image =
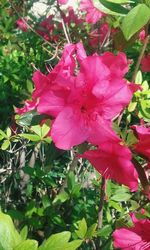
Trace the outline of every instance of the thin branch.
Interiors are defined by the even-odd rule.
[[[132,161],[137,171],[141,184],[145,193],[148,194],[149,192],[149,187],[150,189],[149,184],[149,183],[145,173],[144,169],[140,164],[134,157],[132,160]]]
[[[100,191],[100,201],[99,205],[98,218],[98,229],[102,228],[102,224],[103,214],[103,210],[104,200],[105,192],[104,188],[105,184],[105,179],[106,178],[102,177],[102,181]]]
[[[71,43],[71,41],[67,32],[67,31],[64,20],[63,16],[62,11],[60,8],[58,1],[57,2],[57,7],[60,14],[61,21],[63,29],[66,39],[68,43]]]
[[[67,175],[71,172],[73,171],[73,173],[77,165],[78,161],[78,158],[75,154],[74,157],[70,165],[69,171],[68,171]],[[67,178],[66,178],[63,183],[60,189],[59,193],[63,192],[65,188],[66,186],[67,188]]]
[[[135,68],[132,78],[132,80],[130,81],[134,82],[136,78],[137,73],[139,69],[139,67],[141,63],[141,61],[143,57],[145,51],[149,41],[150,36],[147,36],[144,41],[144,43],[140,54],[137,62]]]

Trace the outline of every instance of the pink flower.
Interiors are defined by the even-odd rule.
[[[148,219],[142,219],[138,220],[134,215],[131,215],[131,216],[134,226],[130,228],[124,228],[116,229],[113,234],[115,248],[118,248],[122,250],[126,249],[127,250],[150,250],[150,220]]]
[[[38,71],[34,73],[33,80],[35,84],[35,89],[32,95],[33,99],[38,99],[37,111],[42,114],[46,114],[52,116],[54,119],[51,131],[51,137],[58,148],[64,149],[68,149],[85,141],[88,141],[96,145],[107,141],[111,138],[117,138],[111,127],[111,120],[119,114],[122,110],[130,101],[133,95],[132,84],[128,84],[124,78],[125,73],[128,71],[128,63],[125,54],[120,53],[116,56],[109,52],[104,53],[102,56],[95,55],[87,57],[82,44],[78,43],[79,44],[69,44],[65,46],[61,59],[51,72],[46,76]],[[78,61],[80,65],[80,71],[78,68]]]
[[[69,25],[72,23],[76,23],[74,24],[79,25],[83,24],[84,20],[85,19],[80,18],[76,13],[75,15],[74,9],[71,7],[69,7],[68,10],[68,14],[66,15],[63,13],[62,12],[64,22],[68,24]]]
[[[139,39],[142,43],[143,42],[146,36],[146,34],[145,29],[142,29],[139,34]]]
[[[22,30],[23,32],[27,32],[28,31],[27,18],[19,18],[16,22],[18,28]]]
[[[141,62],[141,70],[144,72],[150,72],[150,54],[149,54],[143,58]]]
[[[63,5],[64,4],[65,4],[69,1],[67,0],[58,0],[58,3]]]
[[[46,18],[42,21],[40,22],[38,27],[36,31],[37,31],[38,34],[42,36],[45,40],[49,41],[49,40],[53,41],[57,41],[58,40],[58,36],[54,35],[54,28],[53,15],[50,15],[50,16]]]
[[[134,145],[133,146],[134,150],[138,153],[139,153],[143,156],[147,158],[149,161],[150,159],[150,127],[148,127],[148,128],[141,125],[142,126],[135,126],[137,125],[131,127],[135,130],[135,132],[136,136],[137,134],[138,142]]]
[[[86,17],[86,22],[90,23],[94,23],[93,24],[97,22],[97,21],[104,16],[106,15],[103,13],[95,7],[92,1],[93,0],[81,0],[80,5],[80,9],[87,12]]]
[[[16,108],[15,111],[17,113],[20,115],[23,115],[25,113],[33,110],[36,109],[38,101],[37,103],[37,100],[27,100],[27,102],[26,100],[23,108]]]
[[[117,141],[108,141],[100,145],[98,149],[96,150],[87,151],[81,156],[84,158],[88,159],[91,163],[96,169],[99,172],[107,179],[111,179],[116,181],[121,184],[123,184],[129,187],[132,191],[136,191],[138,186],[138,176],[134,166],[131,161],[132,157],[130,150],[126,147],[119,144],[119,138],[117,143]]]
[[[98,46],[98,43],[102,44],[106,38],[107,35],[109,30],[109,25],[107,23],[103,23],[100,28],[98,32],[98,29],[96,29],[90,33],[90,38],[89,42],[92,47],[94,48]]]
[[[56,118],[54,121],[51,132],[51,136],[57,147],[64,149],[70,149],[72,146],[77,145],[87,140],[93,142],[95,137],[100,139],[103,133],[103,129],[100,124],[103,119],[110,121],[113,118],[120,113],[123,108],[129,103],[132,97],[132,92],[128,83],[122,78],[127,69],[126,70],[127,65],[124,65],[124,61],[119,65],[118,61],[121,62],[122,54],[115,57],[112,53],[111,59],[106,60],[107,53],[102,56],[94,55],[81,60],[80,65],[80,73],[75,77],[70,77],[64,84],[61,78],[59,81],[59,86],[62,81],[64,87],[67,82],[66,91],[57,94],[54,93],[53,98],[50,93],[45,95],[45,99],[40,98],[40,100],[38,110],[40,113],[44,107],[47,107],[47,113],[53,116],[55,111]],[[93,131],[97,131],[99,126],[100,134],[95,135]],[[111,131],[111,126],[105,122],[107,128]],[[107,66],[107,61],[111,61],[112,56],[114,60]],[[98,140],[94,143],[97,144]]]
[[[35,89],[33,93],[32,94],[32,99],[40,97],[39,100],[39,104],[37,108],[39,113],[42,113],[50,115],[54,117],[56,117],[65,105],[66,100],[68,93],[70,90],[70,86],[72,83],[72,76],[74,72],[76,66],[76,62],[74,56],[75,50],[76,52],[76,56],[78,59],[80,61],[86,58],[86,54],[84,50],[83,45],[79,43],[75,45],[71,44],[66,45],[63,52],[62,56],[59,62],[55,67],[47,76],[38,71],[35,72],[32,79],[35,85]]]

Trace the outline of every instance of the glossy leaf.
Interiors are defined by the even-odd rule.
[[[150,9],[144,4],[139,4],[135,7],[124,17],[121,28],[126,39],[127,40],[128,40],[137,32],[145,25],[147,24],[150,19]]]
[[[35,240],[27,240],[22,242],[17,246],[12,250],[37,250],[38,248],[38,242]]]
[[[16,230],[12,221],[11,217],[1,212],[0,213],[0,243],[2,247],[2,249],[7,250],[13,250],[21,241],[21,237],[17,231]]]

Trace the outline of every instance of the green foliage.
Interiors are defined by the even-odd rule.
[[[22,237],[25,232],[25,237],[26,235],[26,229],[24,229],[22,230],[20,234],[17,232],[11,219],[10,216],[6,215],[1,212],[0,215],[0,249],[3,250],[38,250],[36,249],[43,250],[59,250],[64,249],[71,250],[75,250],[82,244],[82,240],[76,240],[69,242],[69,241],[71,237],[71,233],[68,231],[60,233],[55,234],[51,236],[46,240],[44,241],[42,245],[38,248],[38,242],[35,240],[27,240]],[[23,230],[24,230],[24,232],[23,234]]]

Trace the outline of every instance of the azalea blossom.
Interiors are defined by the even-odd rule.
[[[82,11],[86,11],[86,22],[90,23],[94,23],[93,24],[97,22],[97,21],[104,16],[106,15],[100,11],[100,10],[95,7],[92,0],[81,0],[80,4],[80,8]]]
[[[27,32],[28,31],[27,18],[19,18],[16,22],[18,28],[24,32]]]
[[[111,179],[118,182],[118,183],[123,184],[129,187],[132,191],[136,191],[138,186],[138,176],[133,164],[132,165],[131,158],[132,160],[132,155],[130,151],[127,147],[124,146],[119,144],[119,138],[117,143],[117,141],[107,141],[99,146],[99,148],[95,150],[86,151],[82,156],[84,158],[88,159],[98,172],[107,179]]]
[[[122,250],[150,250],[150,220],[148,219],[137,219],[133,213],[131,216],[132,221],[134,225],[133,226],[129,228],[129,227],[124,228],[116,229],[113,234],[114,242],[114,247],[118,249],[118,248]]]
[[[141,62],[141,70],[144,72],[150,72],[150,54],[146,55],[148,56],[143,57],[142,61]]]
[[[137,136],[138,141],[137,143],[133,145],[133,149],[138,153],[145,157],[149,160],[150,160],[150,127],[146,127],[143,125],[139,126],[135,125],[136,126],[132,126],[132,129],[134,129],[135,133]]]
[[[111,133],[116,134],[112,132],[111,124],[111,120],[121,112],[131,100],[133,93],[132,84],[128,84],[124,77],[124,76],[128,70],[128,62],[124,53],[119,53],[116,57],[113,53],[107,52],[101,56],[95,55],[87,57],[81,42],[77,44],[68,44],[65,48],[61,59],[52,71],[46,76],[40,75],[39,72],[33,78],[36,88],[33,94],[33,98],[39,97],[39,101],[37,107],[38,112],[42,114],[47,114],[55,118],[51,130],[51,137],[58,148],[67,149],[86,141],[96,144],[106,140],[107,136],[102,141],[103,135],[104,127]],[[78,60],[80,64],[80,70],[76,73],[75,73]],[[102,123],[106,124],[103,127],[101,126]],[[97,135],[93,132],[97,130]]]
[[[50,15],[50,16],[46,18],[42,21],[40,22],[36,31],[36,32],[46,40],[49,41],[49,40],[53,41],[57,41],[58,40],[58,36],[54,35],[54,28],[53,15]]]

